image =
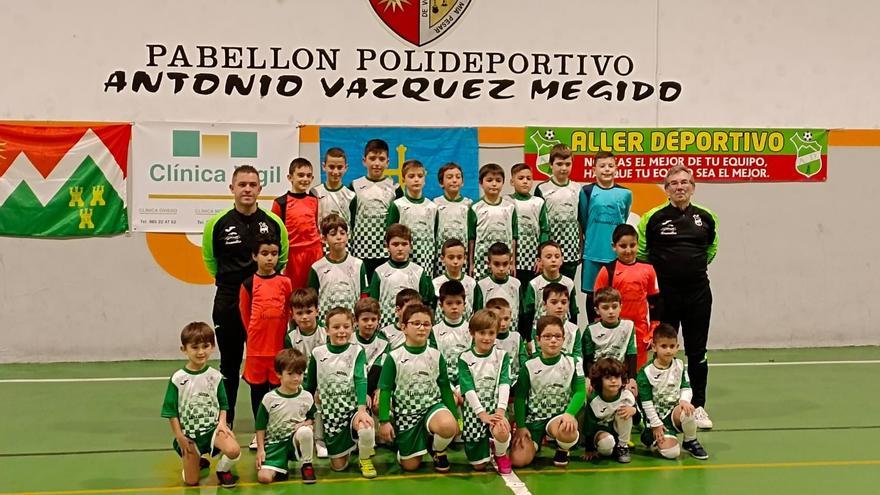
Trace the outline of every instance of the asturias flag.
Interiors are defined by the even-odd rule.
[[[127,162],[131,131],[130,124],[77,126],[73,125],[34,125],[0,124],[0,236],[75,237],[116,234],[126,232],[128,228],[126,197]]]

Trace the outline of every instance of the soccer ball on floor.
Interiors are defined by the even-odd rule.
[[[554,130],[550,129],[548,129],[544,131],[543,136],[546,140],[551,140],[555,139],[555,134]]]

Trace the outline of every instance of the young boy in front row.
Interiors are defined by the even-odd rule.
[[[463,268],[467,255],[464,243],[460,240],[456,238],[445,240],[440,250],[440,260],[444,269],[441,274],[434,278],[432,282],[434,287],[435,297],[439,297],[439,291],[441,286],[446,282],[452,280],[458,281],[464,286],[465,292],[465,304],[464,317],[469,319],[473,311],[476,285],[476,281],[471,277],[464,273]],[[441,317],[439,305],[435,317],[435,321]]]
[[[305,389],[313,394],[317,391],[321,413],[323,418],[324,438],[330,460],[331,469],[338,472],[347,469],[350,454],[357,444],[360,471],[365,478],[375,478],[377,474],[371,459],[375,445],[375,434],[372,417],[367,407],[366,354],[360,345],[350,343],[353,334],[354,316],[349,308],[337,307],[330,310],[327,316],[328,343],[313,350],[306,378]]]
[[[463,183],[463,176],[461,167],[457,163],[449,162],[440,167],[438,174],[438,181],[444,192],[442,196],[432,199],[437,206],[437,248],[439,252],[447,240],[458,239],[466,249],[469,241],[467,219],[472,200],[461,195],[461,190]],[[435,274],[440,275],[444,273],[444,266],[441,259],[434,270]],[[468,257],[466,252],[462,265],[466,264]]]
[[[272,204],[272,210],[284,223],[288,233],[289,257],[284,273],[291,281],[294,289],[307,287],[309,268],[323,256],[323,247],[318,226],[318,199],[308,192],[313,178],[312,164],[306,158],[296,158],[290,163],[288,177],[292,189],[286,194],[275,199]]]
[[[199,485],[200,470],[209,468],[210,462],[203,455],[216,456],[219,451],[223,454],[216,467],[218,481],[221,487],[231,488],[237,484],[237,477],[231,473],[231,468],[240,458],[240,449],[233,433],[227,425],[226,416],[228,405],[222,374],[206,364],[215,346],[214,330],[205,322],[192,322],[185,326],[181,333],[181,350],[187,357],[187,363],[170,377],[162,407],[161,416],[168,419],[174,436],[173,446],[183,460],[183,482],[190,487]]]
[[[515,275],[516,250],[516,242],[518,238],[518,229],[516,207],[512,199],[501,195],[504,181],[504,170],[497,164],[490,162],[479,169],[479,183],[483,193],[483,197],[472,205],[468,213],[469,260],[468,265],[471,276],[478,280],[488,273],[487,267],[479,263],[486,258],[489,248],[496,243],[502,243],[510,249],[512,261],[509,271],[509,275]],[[476,267],[475,262],[481,265]]]
[[[298,459],[301,464],[300,469],[303,483],[310,484],[317,482],[312,461],[314,449],[313,419],[315,412],[314,398],[311,393],[302,389],[303,377],[306,366],[306,356],[296,349],[285,349],[276,356],[274,365],[281,385],[265,395],[260,404],[255,425],[258,445],[256,459],[258,481],[263,484],[287,479],[289,461]]]
[[[589,460],[595,457],[597,453],[602,456],[614,456],[619,463],[631,463],[628,441],[630,441],[634,417],[637,411],[634,395],[623,386],[627,377],[625,369],[621,362],[613,358],[605,357],[598,360],[590,370],[589,376],[593,391],[589,396],[586,406],[585,439],[587,446],[584,459]]]
[[[417,290],[406,288],[399,291],[395,297],[395,305],[394,312],[395,318],[393,322],[381,328],[380,335],[387,340],[390,349],[397,348],[405,342],[405,335],[403,331],[402,315],[406,308],[411,305],[423,303]]]
[[[595,361],[607,357],[613,358],[625,366],[626,376],[630,377],[625,387],[635,394],[637,392],[635,378],[638,372],[636,365],[636,348],[634,326],[632,321],[620,318],[620,295],[618,291],[610,287],[604,287],[595,291],[594,298],[595,308],[600,320],[588,326],[582,337],[582,344],[585,373],[589,373],[590,368]]]
[[[456,407],[452,391],[449,384],[445,361],[438,350],[428,347],[428,336],[432,328],[433,309],[420,304],[410,306],[403,312],[402,321],[406,338],[405,344],[391,351],[387,356],[383,365],[380,381],[379,436],[382,441],[389,443],[396,439],[398,461],[404,471],[414,471],[420,467],[422,456],[431,451],[435,471],[448,473],[450,466],[445,450],[458,433],[458,421],[454,412]]]
[[[541,263],[542,273],[533,279],[525,290],[525,294],[522,300],[522,306],[521,317],[519,321],[520,333],[528,340],[532,340],[537,319],[545,314],[543,291],[546,286],[552,283],[559,283],[565,286],[569,291],[569,296],[568,300],[569,306],[565,319],[577,324],[578,309],[575,297],[575,286],[573,280],[559,272],[562,265],[562,252],[558,244],[552,241],[548,241],[541,244],[538,249],[538,255]]]
[[[496,243],[489,247],[487,255],[490,272],[489,275],[479,280],[475,289],[474,310],[483,309],[486,301],[498,297],[505,299],[509,302],[511,311],[511,321],[510,328],[518,329],[518,324],[520,305],[520,283],[518,279],[510,276],[510,268],[512,264],[511,253],[507,245],[502,243]],[[524,339],[531,338],[529,333]]]
[[[677,433],[683,432],[682,448],[695,458],[702,460],[708,459],[708,454],[697,439],[697,427],[694,413],[695,409],[691,403],[692,393],[684,363],[675,356],[679,348],[677,330],[668,324],[662,323],[654,330],[652,345],[655,358],[640,370],[637,378],[639,401],[649,427],[642,432],[641,439],[646,446],[657,449],[662,457],[669,459],[679,458],[680,450]]]
[[[476,312],[469,322],[469,331],[473,341],[473,347],[461,354],[456,363],[461,392],[465,399],[465,404],[462,408],[463,422],[462,438],[464,442],[466,456],[476,471],[484,471],[493,452],[499,474],[509,474],[511,470],[511,463],[507,453],[511,438],[511,430],[506,414],[511,383],[509,374],[512,357],[496,346],[496,338],[500,325],[499,315],[492,310],[487,309]],[[490,441],[494,447],[490,450]]]
[[[417,264],[410,261],[410,256],[412,245],[412,236],[409,228],[401,224],[393,224],[388,227],[385,234],[385,243],[389,256],[389,260],[377,268],[370,283],[369,295],[379,301],[381,310],[380,321],[380,326],[384,327],[394,321],[394,310],[397,294],[403,289],[409,288],[415,290],[420,294],[422,301],[429,305],[433,304],[433,285],[424,268]]]
[[[586,393],[584,378],[580,364],[573,358],[562,353],[564,333],[562,320],[554,316],[543,316],[538,320],[537,337],[541,351],[526,362],[520,373],[516,387],[515,410],[517,427],[510,452],[511,461],[514,467],[524,467],[532,462],[545,437],[555,441],[557,448],[553,463],[559,467],[567,466],[569,459],[569,450],[577,444],[579,436],[576,416],[584,404]]]
[[[311,266],[308,278],[308,286],[316,290],[318,294],[318,319],[325,322],[327,312],[334,307],[344,307],[351,308],[368,291],[368,282],[366,278],[366,272],[362,261],[348,253],[347,246],[349,237],[348,226],[345,220],[339,214],[331,213],[322,221],[321,226],[322,239],[327,249],[327,254]]]

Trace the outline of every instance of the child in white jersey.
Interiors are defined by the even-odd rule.
[[[206,454],[212,457],[222,452],[222,456],[216,467],[218,481],[221,487],[231,488],[237,484],[237,477],[231,473],[231,468],[240,458],[240,449],[234,434],[227,425],[226,418],[228,403],[221,373],[206,363],[215,346],[214,330],[205,322],[192,322],[185,326],[181,333],[181,350],[187,357],[186,365],[172,375],[169,381],[162,407],[161,416],[168,419],[174,436],[173,446],[183,460],[183,482],[190,487],[199,485],[200,471],[209,468],[211,462],[201,456]]]
[[[487,255],[487,262],[490,271],[488,275],[478,281],[475,291],[474,310],[483,309],[486,301],[498,297],[504,298],[511,304],[511,327],[516,329],[520,310],[520,281],[510,275],[510,268],[512,264],[511,252],[507,245],[502,243],[496,243],[489,247]],[[529,334],[526,338],[531,338]]]
[[[389,345],[389,349],[393,349],[403,345],[405,338],[403,331],[402,316],[407,306],[415,304],[422,304],[422,299],[418,292],[413,289],[406,288],[399,291],[395,297],[394,316],[393,322],[381,328],[380,335],[386,339]]]
[[[440,275],[436,276],[432,281],[435,293],[435,297],[439,297],[439,290],[443,283],[450,280],[456,280],[462,283],[465,289],[465,308],[464,317],[469,318],[473,311],[474,300],[475,296],[476,282],[472,277],[464,273],[464,265],[466,258],[466,248],[463,242],[456,238],[452,238],[445,241],[442,246],[440,252],[440,260],[444,268]],[[439,305],[434,319],[437,320],[441,317]]]
[[[318,319],[325,322],[327,312],[334,307],[340,307],[353,308],[358,299],[365,295],[368,290],[368,284],[365,267],[361,260],[349,254],[347,247],[349,238],[349,230],[346,221],[339,214],[331,213],[322,220],[320,227],[326,255],[312,265],[308,278],[308,286],[315,289],[318,294]]]
[[[472,341],[468,326],[468,320],[464,319],[465,295],[465,290],[460,282],[453,280],[444,283],[440,289],[440,307],[442,315],[441,319],[434,325],[433,330],[434,339],[445,360],[450,384],[455,394],[456,404],[460,406],[462,402],[458,379],[458,356],[471,347]]]
[[[628,443],[630,441],[634,417],[637,411],[634,394],[623,386],[627,377],[623,363],[613,358],[605,357],[598,360],[590,370],[589,376],[593,391],[589,395],[586,406],[585,437],[586,447],[585,460],[590,460],[597,455],[606,456],[614,456],[619,463],[629,463],[631,459]]]
[[[463,176],[461,167],[457,163],[449,162],[440,167],[438,174],[438,181],[444,192],[442,196],[432,199],[437,206],[437,233],[436,238],[438,251],[442,248],[445,242],[451,239],[458,239],[465,247],[464,265],[468,260],[467,247],[469,243],[467,218],[472,199],[461,196],[461,191],[463,184]],[[435,275],[442,275],[444,267],[441,260],[435,268]],[[464,272],[468,271],[465,265]]]
[[[397,223],[405,225],[411,230],[413,247],[411,260],[423,268],[430,279],[433,275],[436,258],[436,241],[435,236],[437,224],[437,205],[423,195],[426,171],[424,166],[419,160],[407,160],[402,166],[403,196],[394,200],[389,207],[386,218],[386,228]]]
[[[255,423],[258,444],[256,458],[256,466],[258,470],[258,481],[263,484],[287,478],[289,460],[299,460],[303,483],[311,484],[316,482],[315,470],[312,464],[314,444],[313,420],[315,413],[314,399],[311,393],[301,388],[306,365],[306,357],[298,349],[284,349],[276,356],[275,366],[281,385],[265,395],[260,405]]]
[[[465,404],[462,409],[463,417],[462,438],[464,442],[466,456],[476,471],[485,470],[493,452],[499,474],[510,474],[511,464],[507,452],[511,438],[511,430],[506,414],[511,383],[509,373],[511,357],[495,345],[500,322],[498,315],[494,310],[484,309],[474,314],[469,323],[469,329],[473,342],[473,347],[462,353],[457,361],[458,375],[461,391],[465,398]]]
[[[318,221],[319,225],[331,214],[336,214],[341,216],[347,224],[351,225],[351,204],[355,194],[353,190],[343,185],[342,180],[348,169],[347,157],[343,149],[336,147],[331,147],[325,153],[322,168],[325,174],[325,182],[312,188],[310,193],[318,198]]]
[[[432,282],[423,267],[409,260],[412,246],[412,236],[411,231],[407,226],[400,224],[393,224],[387,228],[385,236],[385,243],[389,256],[389,260],[377,268],[370,283],[369,294],[379,301],[382,314],[380,323],[383,327],[393,322],[396,296],[403,289],[409,288],[417,291],[426,304],[431,305],[434,299]]]

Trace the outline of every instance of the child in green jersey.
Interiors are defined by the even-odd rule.
[[[458,432],[458,421],[454,413],[456,407],[452,391],[449,384],[445,361],[439,351],[427,345],[432,326],[433,310],[426,305],[410,305],[403,313],[402,320],[406,339],[404,345],[393,350],[386,356],[380,379],[379,437],[385,442],[396,440],[398,449],[397,458],[404,472],[419,469],[423,454],[431,452],[435,471],[448,473],[450,465],[445,451]]]
[[[570,180],[572,165],[572,151],[566,144],[557,144],[550,151],[550,164],[552,176],[549,180],[541,183],[535,189],[535,196],[544,198],[549,230],[549,239],[560,245],[563,257],[563,263],[561,267],[561,273],[569,278],[574,279],[578,267],[580,263],[583,243],[583,227],[579,221],[579,203],[581,195],[581,186],[577,183]]]
[[[507,452],[511,437],[511,428],[506,416],[510,387],[510,378],[509,373],[511,357],[495,345],[500,322],[498,314],[494,310],[486,309],[476,312],[470,321],[469,330],[473,340],[472,348],[462,353],[457,360],[458,376],[461,392],[466,400],[462,409],[463,417],[463,437],[466,456],[474,469],[480,471],[485,470],[490,458],[490,454],[494,453],[499,474],[510,474],[511,464]]]
[[[380,302],[381,314],[380,326],[384,326],[393,322],[396,295],[403,289],[409,288],[418,291],[423,301],[431,306],[433,299],[433,288],[431,280],[423,267],[410,261],[410,255],[412,247],[412,236],[411,231],[407,226],[400,224],[393,224],[387,228],[385,235],[385,243],[389,256],[389,260],[377,268],[370,283],[369,295]]]
[[[463,260],[464,272],[468,271],[465,264],[468,259],[467,249],[468,243],[468,230],[467,219],[472,200],[461,195],[461,189],[463,185],[463,175],[461,167],[457,163],[449,162],[440,167],[438,174],[438,181],[445,194],[433,199],[438,208],[437,219],[437,249],[440,250],[449,239],[457,239],[462,242],[466,252]],[[435,274],[440,275],[444,272],[442,264],[438,263],[435,269]]]
[[[585,460],[593,459],[597,454],[603,456],[614,456],[619,463],[629,463],[631,459],[628,444],[630,440],[634,418],[637,412],[635,396],[623,386],[627,377],[625,368],[621,362],[613,358],[605,357],[598,360],[590,369],[589,378],[593,390],[590,394],[586,405],[585,438],[586,446]]]
[[[378,301],[370,297],[360,299],[355,305],[354,314],[357,326],[355,340],[364,350],[366,358],[368,405],[374,414],[378,413],[378,402],[377,397],[378,383],[384,358],[387,352],[391,350],[390,343],[378,328],[380,311]]]
[[[439,297],[439,291],[441,286],[447,281],[454,280],[461,282],[465,289],[465,308],[464,317],[469,318],[473,311],[476,285],[476,280],[464,273],[464,264],[467,256],[466,251],[466,247],[462,241],[456,238],[452,238],[445,241],[442,246],[440,252],[440,259],[443,269],[440,275],[439,275],[432,280],[435,296]],[[440,318],[441,315],[439,305],[435,314],[435,320]]]
[[[505,176],[500,164],[490,163],[480,168],[479,175],[479,182],[483,195],[481,199],[471,205],[468,215],[468,232],[470,260],[468,264],[471,276],[478,280],[489,272],[482,260],[486,260],[487,252],[492,245],[499,242],[508,246],[511,252],[512,263],[510,269],[510,275],[515,275],[515,268],[518,233],[516,207],[512,199],[501,195]]]
[[[426,172],[423,164],[417,160],[408,160],[402,164],[402,180],[404,188],[403,196],[394,200],[389,207],[386,218],[386,227],[398,223],[405,225],[410,228],[412,235],[412,261],[422,267],[428,276],[432,279],[436,260],[436,241],[435,236],[437,224],[437,205],[432,201],[424,197],[423,192]]]
[[[511,327],[516,329],[520,310],[520,281],[510,275],[510,268],[513,264],[510,250],[506,244],[500,243],[494,243],[487,252],[489,275],[479,280],[475,289],[474,310],[483,309],[485,302],[493,298],[500,297],[505,299],[511,304]],[[526,339],[531,337],[530,331]]]
[[[363,262],[349,253],[347,249],[349,234],[348,223],[339,215],[331,212],[320,224],[322,239],[326,248],[326,255],[312,265],[308,277],[308,286],[315,289],[318,294],[318,317],[321,321],[325,320],[327,312],[334,307],[342,307],[353,308],[358,299],[365,295],[368,289],[368,283]]]
[[[494,310],[499,315],[499,330],[497,335],[496,346],[500,349],[505,351],[510,357],[510,378],[511,384],[516,384],[520,370],[529,357],[528,350],[526,344],[517,331],[511,331],[511,328],[516,329],[512,323],[512,308],[510,303],[505,298],[495,297],[486,302],[485,308]],[[511,397],[513,397],[515,390],[511,390]]]
[[[545,437],[555,441],[557,449],[554,459],[555,466],[564,467],[569,463],[569,451],[577,442],[579,437],[577,421],[575,417],[583,406],[586,395],[585,383],[580,364],[572,357],[561,353],[564,336],[563,323],[558,317],[548,315],[538,319],[537,336],[541,351],[526,362],[518,377],[515,407],[517,428],[511,448],[510,458],[514,467],[524,467],[532,462]]]
[[[257,442],[256,466],[258,470],[258,482],[265,483],[287,479],[289,461],[298,459],[301,464],[300,469],[303,483],[309,484],[317,482],[312,461],[314,450],[314,440],[313,421],[315,410],[313,394],[301,387],[306,366],[306,357],[298,349],[284,349],[276,356],[275,366],[281,385],[265,395],[260,405],[255,423]]]
[[[324,439],[328,450],[331,470],[342,471],[347,468],[350,455],[357,445],[360,471],[365,478],[375,478],[377,474],[371,459],[375,445],[375,436],[372,417],[367,408],[366,354],[360,345],[352,343],[354,316],[349,308],[338,307],[330,310],[327,317],[328,343],[313,349],[305,384],[306,390],[318,396],[320,409],[323,417]]]
[[[641,438],[644,445],[657,449],[662,457],[669,459],[677,459],[680,451],[677,433],[683,433],[682,448],[695,458],[702,460],[708,459],[708,454],[697,439],[697,427],[694,407],[690,401],[693,395],[684,363],[675,356],[679,348],[677,329],[668,324],[662,323],[654,330],[652,346],[655,358],[640,370],[637,379],[639,401],[649,427],[642,432]]]
[[[569,311],[569,299],[572,294],[567,287],[559,283],[553,282],[545,286],[542,292],[542,296],[544,307],[544,313],[547,315],[555,316],[564,322],[563,327],[565,336],[562,348],[562,352],[575,358],[578,363],[582,365],[581,333],[576,324],[566,320],[566,317]],[[536,353],[540,350],[540,343],[536,339],[532,342]]]
[[[562,264],[562,254],[559,244],[553,241],[548,241],[541,244],[538,249],[541,272],[540,276],[534,278],[526,289],[522,302],[522,310],[519,323],[521,332],[524,336],[532,337],[537,319],[546,314],[543,302],[543,292],[546,286],[552,283],[559,283],[563,285],[569,290],[568,307],[565,318],[573,323],[577,323],[578,308],[575,298],[575,285],[573,280],[559,272]]]
[[[185,326],[181,333],[181,350],[187,357],[187,363],[183,368],[174,373],[169,381],[160,416],[168,418],[174,437],[173,446],[183,460],[183,482],[190,487],[199,485],[200,470],[210,468],[210,463],[203,455],[216,456],[218,452],[223,454],[216,467],[219,486],[230,488],[236,485],[238,478],[231,473],[231,468],[240,458],[240,449],[234,434],[227,425],[226,418],[228,403],[221,373],[208,365],[207,361],[215,346],[214,331],[206,322],[192,322]]]
[[[525,290],[531,280],[539,273],[537,249],[541,243],[548,240],[549,227],[544,199],[531,194],[533,185],[533,177],[531,168],[526,163],[517,163],[511,169],[511,183],[515,192],[510,196],[515,203],[519,235],[518,244],[518,253],[516,267],[516,278],[520,281],[521,291]]]

